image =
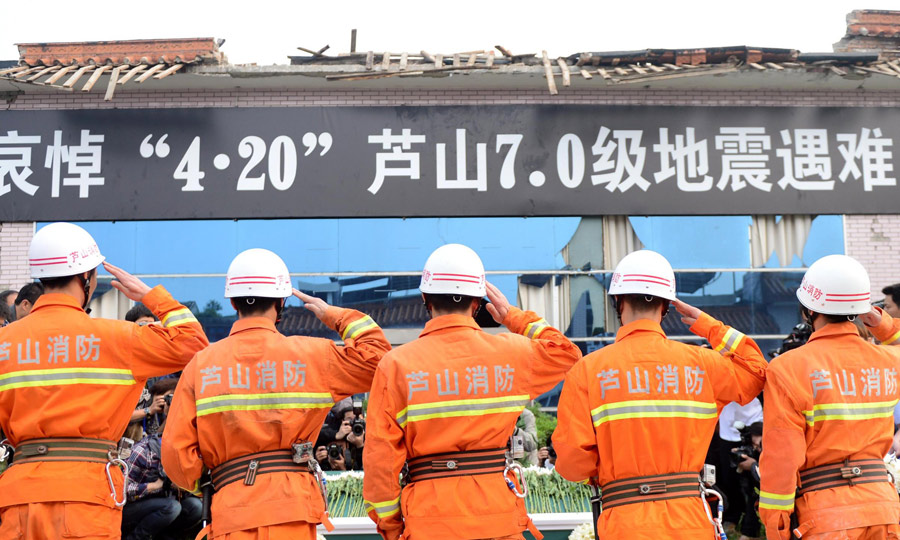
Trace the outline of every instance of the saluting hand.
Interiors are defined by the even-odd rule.
[[[681,320],[685,325],[691,326],[696,322],[703,312],[698,308],[692,306],[677,299],[672,301],[673,305],[681,316]]]
[[[498,288],[489,282],[486,282],[486,288],[487,296],[490,302],[485,306],[487,310],[493,318],[498,324],[502,324],[506,317],[510,309],[510,305],[507,299]]]
[[[293,295],[299,299],[304,303],[304,307],[313,313],[320,321],[324,316],[329,305],[322,299],[308,295],[296,289],[292,289]]]
[[[126,271],[107,262],[103,262],[103,267],[116,278],[111,282],[112,286],[121,292],[129,299],[138,302],[152,289],[137,278]]]
[[[881,320],[881,314],[878,309],[872,306],[869,312],[858,316],[861,322],[868,327],[876,327],[880,324]]]

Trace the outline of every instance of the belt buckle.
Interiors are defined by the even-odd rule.
[[[246,485],[253,485],[256,477],[259,464],[258,460],[252,460],[248,466],[247,472],[245,476],[244,483]]]
[[[653,494],[664,493],[667,491],[665,482],[658,483],[646,483],[638,485],[638,491],[640,495],[644,496]]]

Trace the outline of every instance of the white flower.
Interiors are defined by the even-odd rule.
[[[568,540],[594,540],[594,532],[592,523],[588,522],[580,525],[574,529],[572,533],[569,535]]]

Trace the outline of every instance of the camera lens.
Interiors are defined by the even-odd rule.
[[[342,451],[339,445],[331,444],[328,449],[328,454],[329,458],[334,459],[340,459],[342,456]]]

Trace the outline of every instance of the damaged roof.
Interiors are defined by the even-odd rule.
[[[290,65],[230,65],[220,50],[221,40],[202,38],[73,43],[20,44],[19,65],[0,69],[0,91],[90,91],[99,83],[98,89],[106,86],[106,99],[112,99],[115,89],[130,81],[158,89],[349,89],[407,88],[416,89],[545,89],[554,96],[569,87],[581,89],[648,88],[835,90],[899,90],[900,82],[900,11],[856,10],[847,16],[847,34],[835,46],[835,52],[805,53],[792,49],[745,46],[586,52],[551,58],[546,51],[522,53],[497,45],[490,49],[450,53],[373,51],[325,54],[329,46],[317,50],[297,47],[308,54],[289,56]]]

